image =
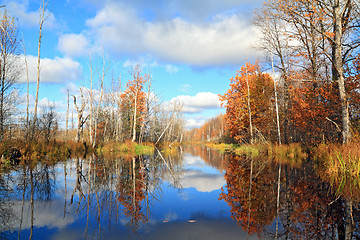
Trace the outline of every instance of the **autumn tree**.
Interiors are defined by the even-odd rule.
[[[223,141],[227,134],[226,129],[226,124],[225,115],[223,114],[219,114],[219,115],[206,121],[205,122],[201,127],[192,129],[186,132],[186,136],[187,140],[192,141],[205,141],[203,140],[210,141]]]
[[[225,106],[226,110],[226,114],[225,118],[230,135],[240,142],[251,142],[251,138],[250,127],[252,124],[257,141],[266,140],[271,137],[275,127],[273,119],[273,105],[274,87],[272,78],[267,73],[262,73],[258,65],[253,65],[248,63],[237,72],[236,76],[230,79],[230,88],[224,95],[220,95],[220,99],[222,102],[222,106]],[[250,126],[250,112],[252,123]],[[248,110],[251,105],[251,111]],[[250,92],[251,98],[248,96]]]
[[[148,80],[150,76],[148,74],[142,75],[142,71],[139,65],[136,66],[131,69],[131,75],[132,79],[129,79],[125,87],[126,88],[121,95],[121,100],[122,122],[124,123],[124,127],[128,137],[130,139],[134,142],[139,133],[141,124],[144,119],[145,113],[147,111],[146,106],[146,95],[144,91],[144,87]]]
[[[9,16],[6,9],[1,16],[0,35],[0,45],[1,49],[0,56],[0,141],[2,141],[4,137],[6,124],[9,120],[16,101],[15,97],[16,93],[14,86],[20,75],[21,68],[18,60],[20,52],[19,46],[18,33],[18,29],[15,23],[15,19]]]
[[[122,204],[124,214],[129,220],[128,224],[132,231],[136,232],[139,227],[141,223],[144,223],[148,220],[144,214],[143,205],[145,197],[144,170],[139,166],[142,159],[138,158],[133,157],[125,159],[127,165],[123,167],[123,171],[121,175],[118,176],[120,180],[118,186],[117,184],[117,189],[119,193],[118,197],[118,201]]]
[[[316,50],[321,49],[321,54],[323,54],[330,63],[332,68],[331,72],[332,80],[336,83],[339,97],[339,104],[341,108],[342,136],[342,142],[345,143],[349,142],[351,138],[350,129],[350,123],[348,103],[348,94],[346,90],[344,74],[344,65],[353,58],[352,54],[356,48],[360,47],[360,41],[358,37],[359,25],[359,6],[357,0],[348,0],[344,1],[336,0],[320,0],[316,1],[308,0],[295,1],[285,0],[279,1],[269,1],[267,5],[276,12],[276,16],[289,24],[291,28],[296,30],[292,36],[304,46],[307,53],[305,55],[313,62],[311,65],[313,69],[311,73],[316,74],[316,66],[319,66],[319,58],[315,58],[319,53],[314,54]]]
[[[219,199],[226,201],[231,208],[231,217],[241,226],[243,230],[248,232],[248,234],[261,233],[264,229],[264,228],[272,223],[275,217],[275,184],[276,177],[270,168],[262,168],[262,161],[256,161],[248,159],[244,156],[236,156],[230,160],[225,174],[226,186],[226,191],[223,187]],[[253,171],[254,171],[253,177],[250,181],[250,161],[254,161]]]

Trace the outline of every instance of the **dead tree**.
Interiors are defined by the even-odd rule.
[[[77,131],[75,138],[75,141],[78,142],[80,141],[80,136],[81,130],[86,121],[88,117],[88,116],[84,118],[83,114],[87,103],[87,100],[84,99],[82,88],[80,88],[81,98],[81,105],[80,109],[76,102],[76,98],[73,94],[74,104],[77,111],[78,116],[78,120]]]

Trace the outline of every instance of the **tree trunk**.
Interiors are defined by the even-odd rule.
[[[279,145],[281,145],[281,134],[280,127],[279,114],[278,101],[277,92],[277,88],[275,78],[275,73],[274,69],[273,58],[271,54],[272,62],[273,79],[274,85],[275,102],[276,111],[277,123],[278,140]]]
[[[68,133],[68,125],[69,109],[69,90],[67,90],[67,96],[68,94],[67,99],[67,107],[66,118],[66,122],[65,137],[65,141],[67,141]]]
[[[250,91],[248,78],[247,69],[247,62],[245,65],[246,75],[247,91],[248,94],[247,99],[248,108],[249,118],[250,137],[250,143],[253,144],[254,142],[253,132],[252,119],[251,111],[250,98]]]
[[[341,15],[342,17],[340,6],[340,1],[336,0],[333,5],[334,19],[334,45],[333,43],[334,49],[333,64],[335,69],[337,73],[336,76],[336,80],[338,84],[340,99],[341,103],[342,121],[342,127],[343,127],[342,131],[343,143],[345,144],[349,142],[351,137],[350,132],[350,123],[349,116],[348,105],[345,87],[345,81],[343,73],[344,72],[343,68],[342,51],[342,22]]]
[[[132,142],[134,142],[136,138],[136,126],[137,110],[137,93],[136,91],[134,102],[134,106],[133,121],[133,131]],[[136,90],[137,92],[137,89]]]
[[[106,74],[105,65],[106,64],[105,60],[105,56],[103,54],[103,69],[101,79],[101,84],[100,97],[98,105],[96,110],[94,122],[95,126],[93,127],[95,128],[94,132],[94,136],[92,144],[92,145],[94,148],[96,144],[97,130],[97,119],[99,114],[101,103],[103,97],[104,87],[104,79]]]
[[[34,114],[32,130],[32,135],[34,134],[36,122],[37,120],[37,115],[38,97],[39,93],[40,75],[40,52],[41,48],[42,30],[43,24],[47,17],[45,17],[45,11],[47,7],[47,2],[46,5],[44,1],[42,1],[40,8],[39,28],[38,50],[37,69],[37,85],[35,101]]]
[[[27,82],[27,89],[26,106],[26,123],[25,121],[26,127],[26,140],[28,140],[29,128],[29,79],[28,68],[28,64],[27,60],[26,53],[25,43],[24,42],[23,48],[24,52],[25,66]],[[22,41],[25,42],[24,40]]]
[[[350,200],[345,203],[345,212],[346,216],[345,225],[345,240],[350,240],[352,239],[353,231],[353,226],[352,209],[352,201]]]
[[[90,79],[90,92],[89,96],[90,100],[89,99],[90,103],[89,122],[89,136],[90,144],[93,144],[93,78],[92,67],[92,63],[91,54],[89,57],[89,61]]]

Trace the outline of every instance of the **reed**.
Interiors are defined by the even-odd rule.
[[[207,147],[218,150],[218,152],[222,153],[230,151],[233,151],[235,149],[235,145],[231,144],[220,143],[218,144],[211,142],[209,142],[205,144]]]
[[[349,197],[360,192],[360,149],[358,148],[358,144],[350,143],[351,144],[339,145],[332,144],[330,145],[323,145],[318,147],[316,154],[319,161],[321,161],[325,169],[325,176],[334,190],[337,195],[345,195]]]
[[[135,156],[136,155],[149,155],[153,154],[154,150],[154,148],[153,144],[149,143],[138,144],[129,140],[122,143],[116,142],[109,142],[97,145],[96,152],[98,154],[104,155],[103,154],[109,155],[128,154]]]
[[[154,149],[155,149],[153,145],[149,144],[136,144],[135,149],[135,153],[138,155],[152,155],[154,153]]]
[[[174,156],[179,154],[179,148],[177,147],[164,147],[166,148],[161,148],[161,153],[163,154],[164,158],[166,158],[170,156]]]
[[[280,145],[276,144],[268,144],[266,148],[266,156],[267,154],[269,160],[273,161],[280,164],[287,164],[293,167],[300,167],[303,161],[303,160],[307,158],[307,154],[306,153],[300,144],[296,143],[291,143],[293,144],[284,144]]]
[[[254,157],[259,156],[259,155],[262,151],[263,153],[264,147],[263,145],[255,145],[245,144],[235,148],[234,152],[238,155],[244,155]]]

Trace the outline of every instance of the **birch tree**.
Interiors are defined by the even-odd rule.
[[[47,6],[49,1],[45,2],[46,1],[42,0],[39,10],[39,29],[38,48],[37,68],[37,84],[35,102],[34,111],[33,124],[32,128],[33,134],[34,134],[36,122],[37,120],[38,97],[39,95],[40,75],[40,68],[41,58],[40,54],[42,37],[43,35],[42,31],[43,25],[47,18],[48,18],[49,14],[46,15]]]
[[[261,36],[259,40],[259,48],[263,50],[275,58],[272,62],[273,66],[280,72],[283,88],[283,103],[282,107],[284,112],[283,123],[284,133],[283,131],[284,142],[289,143],[291,136],[291,126],[290,124],[291,106],[290,89],[291,85],[290,72],[292,65],[291,57],[293,56],[293,49],[290,42],[287,23],[277,16],[280,15],[272,7],[275,2],[271,0],[269,0],[263,8],[256,13],[255,24],[261,32]]]
[[[103,53],[102,71],[102,73],[100,77],[100,95],[98,104],[96,109],[94,123],[95,128],[93,142],[92,141],[92,145],[94,148],[96,143],[97,127],[97,120],[100,110],[101,103],[104,93],[104,80],[108,70],[108,68],[107,68],[104,54]]]

